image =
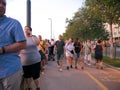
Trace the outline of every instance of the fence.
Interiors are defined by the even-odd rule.
[[[120,60],[120,44],[114,44],[114,58],[119,58]],[[104,52],[105,57],[106,56],[110,56],[110,45],[106,45],[106,50]]]

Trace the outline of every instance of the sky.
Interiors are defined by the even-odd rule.
[[[60,34],[64,33],[67,25],[65,22],[66,18],[71,19],[74,15],[74,13],[78,11],[78,9],[82,7],[84,0],[31,0],[31,26],[33,30],[32,33],[37,36],[38,35],[42,35],[43,39],[50,39],[51,37],[51,22],[49,18],[51,18],[52,22],[52,38],[57,39]],[[26,26],[26,4],[27,0],[5,0],[7,1],[6,14],[9,17],[14,18],[20,21],[21,24],[23,28]]]

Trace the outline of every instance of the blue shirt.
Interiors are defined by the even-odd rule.
[[[1,19],[0,17],[0,47],[10,45],[17,42],[24,41],[27,39],[25,38],[21,24],[16,20],[11,18],[9,18],[4,15]],[[12,52],[14,53],[10,53],[0,54],[0,79],[3,78],[7,77],[19,71],[20,70],[22,70],[22,66],[21,63],[19,55],[18,57],[18,52]]]

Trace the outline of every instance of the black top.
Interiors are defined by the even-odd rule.
[[[103,55],[102,45],[96,45],[95,50],[95,58],[98,59],[102,59],[103,57],[102,53]]]
[[[82,49],[82,45],[80,43],[76,42],[74,43],[75,51],[76,53],[80,53],[81,49]]]
[[[63,54],[64,52],[64,48],[65,44],[63,40],[59,41],[60,40],[56,41],[55,46],[56,44],[57,54]]]

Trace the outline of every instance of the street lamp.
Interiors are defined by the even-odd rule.
[[[51,37],[50,37],[52,40],[52,18],[47,18],[49,19],[51,23],[50,22],[51,32]]]

